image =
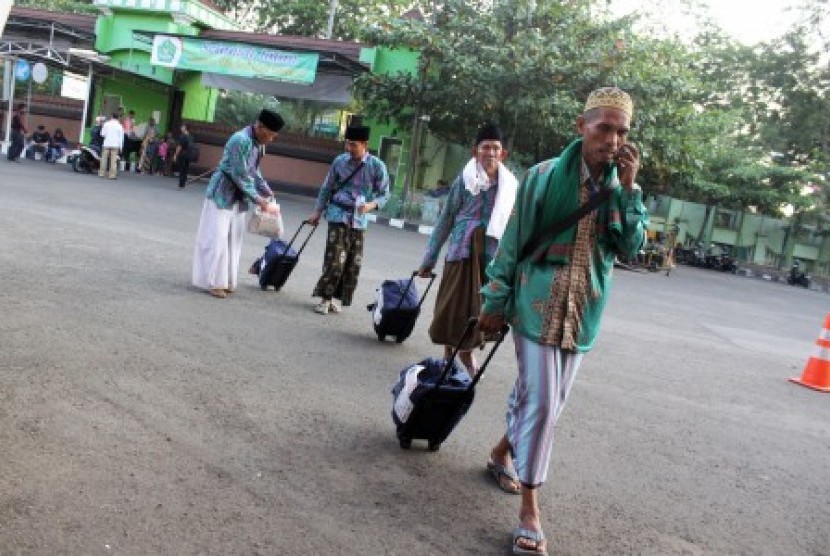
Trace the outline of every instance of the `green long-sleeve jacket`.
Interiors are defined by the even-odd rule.
[[[563,234],[565,241],[558,255],[539,262],[527,259],[519,261],[518,256],[524,246],[552,220],[560,220],[577,208],[580,183],[578,178],[569,180],[571,184],[552,190],[553,182],[552,178],[558,159],[541,163],[530,169],[523,179],[518,192],[515,206],[494,258],[486,270],[490,282],[481,290],[485,300],[482,311],[486,314],[503,314],[516,332],[540,344],[548,334],[542,327],[550,325],[551,319],[546,318],[556,273],[565,270],[568,264],[568,233]],[[582,353],[590,350],[596,338],[612,280],[613,263],[616,255],[633,256],[643,244],[648,217],[639,187],[630,192],[621,188],[615,176],[604,185],[615,189],[609,200],[597,208],[597,234],[591,253],[591,291],[583,307],[576,349]]]

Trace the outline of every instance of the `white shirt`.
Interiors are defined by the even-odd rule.
[[[109,119],[102,127],[101,134],[104,139],[103,144],[103,148],[118,148],[119,150],[123,148],[124,136],[124,131],[122,125],[115,119]]]

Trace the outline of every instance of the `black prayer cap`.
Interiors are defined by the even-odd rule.
[[[285,126],[285,122],[281,115],[269,109],[263,109],[258,116],[258,121],[266,128],[273,132],[278,132]]]
[[[363,126],[363,120],[362,116],[352,115],[348,123],[345,136],[346,140],[355,141],[368,142],[371,130],[369,127]]]
[[[495,141],[503,142],[503,135],[501,130],[495,123],[486,123],[479,128],[476,136],[475,145],[478,146],[481,142],[490,140]]]

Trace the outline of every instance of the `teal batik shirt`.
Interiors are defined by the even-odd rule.
[[[315,209],[323,213],[327,222],[347,225],[354,229],[365,230],[368,223],[368,216],[357,213],[357,209],[362,203],[375,202],[380,209],[385,205],[389,197],[389,178],[386,166],[380,159],[366,152],[362,160],[363,165],[347,183],[343,183],[361,163],[352,159],[350,153],[343,153],[335,158],[319,192]]]
[[[217,170],[213,174],[206,190],[206,197],[214,201],[219,209],[230,209],[234,203],[239,202],[239,210],[243,212],[247,210],[249,201],[256,203],[273,196],[272,191],[260,172],[259,165],[263,152],[262,146],[257,142],[251,126],[233,134],[226,144]]]

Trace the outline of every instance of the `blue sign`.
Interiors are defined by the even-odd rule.
[[[18,59],[15,68],[15,77],[17,80],[24,81],[28,80],[31,74],[31,68],[29,64],[26,60]]]

